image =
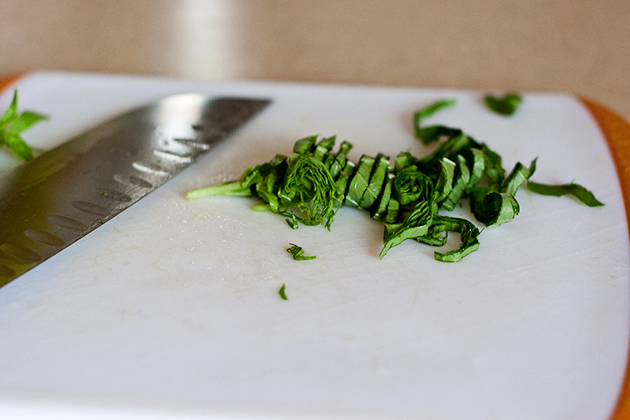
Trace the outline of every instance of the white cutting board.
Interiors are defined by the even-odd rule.
[[[106,75],[39,72],[19,80],[20,109],[33,109],[52,117],[24,136],[35,146],[50,148],[123,110],[173,94],[186,92],[271,97],[275,103],[228,141],[127,211],[0,290],[0,419],[282,418],[495,419],[606,419],[613,410],[624,375],[630,327],[628,234],[620,186],[604,139],[586,109],[572,96],[549,94],[525,94],[523,107],[511,119],[494,115],[483,107],[480,92],[428,89],[376,88],[266,83],[214,83]],[[224,196],[188,202],[182,196],[191,189],[238,177],[246,167],[267,161],[277,152],[289,154],[295,139],[314,134],[337,135],[354,143],[351,159],[381,151],[393,156],[405,149],[420,157],[430,150],[412,138],[412,112],[434,101],[453,97],[459,102],[426,122],[457,126],[500,153],[508,170],[519,160],[526,164],[539,155],[535,181],[551,183],[577,182],[594,191],[606,207],[589,208],[572,199],[537,196],[523,189],[517,195],[522,211],[512,223],[482,232],[480,249],[455,265],[433,261],[433,248],[408,241],[379,261],[383,227],[362,211],[341,209],[330,232],[321,226],[290,229],[281,216],[250,211],[254,201]],[[293,261],[285,250],[292,243],[300,244],[315,261]],[[18,163],[3,151],[0,166],[6,169]],[[2,110],[11,102],[10,90],[0,96]],[[277,291],[284,282],[289,301],[281,300]]]

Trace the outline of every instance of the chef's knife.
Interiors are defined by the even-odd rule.
[[[0,287],[47,259],[103,224],[163,184],[240,127],[271,102],[266,99],[232,98],[223,97],[212,99],[196,94],[170,96],[156,103],[137,108],[112,119],[76,137],[10,172],[0,175]]]

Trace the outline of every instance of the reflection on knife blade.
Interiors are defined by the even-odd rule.
[[[0,286],[4,285],[79,239],[162,185],[244,124],[271,102],[267,99],[231,98],[226,97],[211,99],[195,94],[185,94],[170,97],[153,104],[134,109],[110,120],[78,136],[0,177]]]

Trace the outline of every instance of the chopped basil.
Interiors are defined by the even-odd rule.
[[[441,109],[455,105],[456,101],[453,99],[449,99],[436,102],[418,111],[414,115],[414,124],[415,136],[425,144],[437,141],[444,136],[451,138],[461,133],[461,130],[447,127],[441,125],[437,125],[426,127],[421,127],[421,121],[430,116]]]
[[[488,108],[492,111],[496,113],[501,115],[508,116],[513,115],[517,111],[520,106],[522,102],[522,98],[519,94],[515,93],[509,93],[501,97],[496,97],[488,94],[484,96],[484,101]]]
[[[446,244],[449,232],[458,232],[461,242],[459,248],[445,252],[434,252],[434,259],[444,262],[456,262],[479,248],[480,229],[467,219],[446,216],[441,212],[454,210],[465,199],[469,199],[471,213],[478,222],[488,227],[495,227],[513,220],[521,211],[515,195],[525,182],[531,191],[549,195],[572,194],[589,206],[602,205],[591,192],[576,184],[550,186],[529,181],[536,169],[536,158],[527,167],[518,162],[507,176],[500,155],[458,129],[452,128],[421,127],[420,122],[442,108],[453,105],[454,101],[447,100],[438,102],[417,112],[414,119],[417,131],[427,133],[431,131],[447,138],[431,153],[419,159],[407,151],[399,153],[390,167],[390,158],[380,152],[376,157],[362,155],[357,165],[346,157],[353,144],[343,140],[337,153],[332,153],[336,137],[323,138],[319,142],[316,135],[297,140],[289,157],[279,154],[270,161],[258,166],[248,168],[239,180],[189,192],[185,197],[190,198],[221,194],[253,197],[263,201],[253,209],[271,211],[285,217],[290,228],[297,229],[300,223],[306,225],[324,224],[329,229],[339,208],[346,204],[367,210],[373,218],[384,222],[383,247],[379,254],[380,259],[394,247],[409,239],[431,246],[440,247]],[[295,260],[313,260],[316,256],[305,256],[302,247],[293,244],[289,251]]]
[[[286,250],[291,254],[292,254],[293,259],[297,261],[300,260],[311,260],[316,259],[316,256],[305,256],[304,254],[304,250],[299,246],[291,243],[292,246]]]
[[[278,292],[281,298],[281,299],[285,300],[289,300],[288,299],[285,292],[285,284],[283,283]]]
[[[537,183],[529,180],[527,184],[527,189],[534,192],[542,195],[555,196],[572,195],[588,206],[595,207],[603,206],[605,205],[596,199],[593,193],[580,185],[573,183],[558,185],[550,185]]]

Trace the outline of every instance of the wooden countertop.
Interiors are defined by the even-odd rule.
[[[630,66],[630,2],[623,0],[591,2],[585,0],[479,1],[452,0],[448,2],[353,0],[293,1],[271,0],[115,0],[104,2],[82,0],[22,1],[3,2],[0,18],[0,77],[26,70],[49,69],[144,74],[208,80],[270,80],[428,87],[445,87],[505,91],[547,91],[575,93],[604,104],[630,120],[630,80],[626,73]]]

